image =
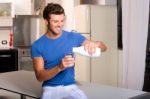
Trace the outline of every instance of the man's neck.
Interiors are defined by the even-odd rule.
[[[56,34],[54,34],[49,31],[46,33],[46,36],[51,39],[56,39],[60,37],[62,33]]]

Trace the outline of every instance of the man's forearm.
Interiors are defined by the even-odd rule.
[[[57,75],[58,73],[62,71],[62,70],[59,66],[59,65],[55,66],[54,68],[47,70],[43,69],[43,70],[38,71],[37,75],[36,73],[37,79],[39,81],[45,81],[50,79]]]

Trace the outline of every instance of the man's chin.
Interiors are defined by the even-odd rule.
[[[59,34],[62,32],[62,31],[63,30],[59,30],[54,33]]]
[[[60,35],[62,31],[63,30],[55,30],[50,32],[54,35]]]
[[[60,35],[62,33],[60,32],[53,32],[54,35]]]

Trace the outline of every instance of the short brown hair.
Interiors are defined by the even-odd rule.
[[[65,16],[65,12],[62,6],[58,4],[54,3],[48,3],[46,7],[44,9],[43,14],[43,18],[47,20],[51,19],[50,18],[50,15],[53,14],[59,15],[60,14],[64,14]]]

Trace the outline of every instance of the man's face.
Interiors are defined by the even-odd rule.
[[[55,35],[59,35],[62,31],[62,30],[64,23],[65,18],[64,14],[57,15],[55,14],[51,14],[50,17],[49,23],[50,23],[49,25],[49,29],[51,33]]]

